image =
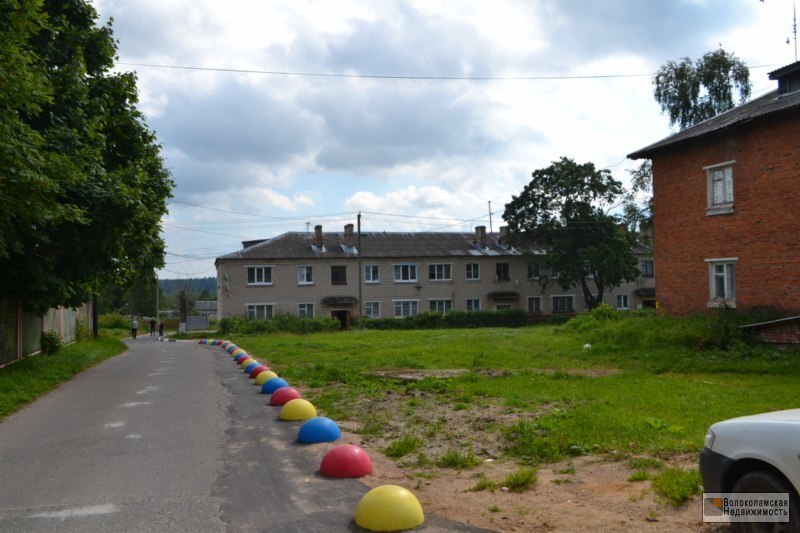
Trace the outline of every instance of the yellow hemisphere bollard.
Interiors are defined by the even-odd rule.
[[[286,403],[281,409],[280,418],[283,420],[307,420],[316,417],[317,413],[315,407],[308,401],[304,399],[293,399]]]
[[[271,371],[266,371],[257,375],[255,379],[255,384],[260,386],[264,384],[268,380],[275,377],[278,377],[276,373]]]
[[[252,358],[250,357],[246,357],[241,359],[237,363],[239,367],[243,368],[248,364],[249,364],[256,361]]]
[[[371,531],[398,531],[412,529],[424,523],[424,514],[417,498],[409,491],[397,485],[384,485],[372,489],[363,496],[356,510],[355,521],[358,526]]]

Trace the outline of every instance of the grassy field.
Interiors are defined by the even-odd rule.
[[[58,386],[61,382],[66,381],[82,371],[125,350],[125,345],[116,338],[102,335],[96,339],[85,339],[61,348],[58,352],[52,355],[40,354],[10,365],[0,370],[0,420]]]
[[[380,438],[402,449],[408,443],[442,437],[456,450],[475,450],[480,456],[484,440],[497,439],[502,443],[502,454],[529,465],[592,453],[662,455],[666,453],[700,451],[707,427],[715,421],[741,415],[800,406],[798,351],[781,351],[726,336],[720,340],[719,324],[709,319],[682,320],[656,316],[601,320],[586,316],[565,325],[510,329],[394,331],[355,331],[300,336],[284,334],[231,339],[270,365],[291,383],[311,388],[308,396],[325,415],[340,421],[354,421],[364,438]],[[458,430],[452,426],[460,411],[493,414],[460,422],[474,427]],[[412,379],[400,375],[407,369],[415,371]]]

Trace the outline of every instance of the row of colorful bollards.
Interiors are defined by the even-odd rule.
[[[333,442],[342,438],[341,430],[333,420],[318,415],[312,403],[302,398],[301,394],[267,366],[260,363],[253,357],[230,341],[203,338],[198,344],[222,347],[248,376],[260,387],[261,393],[270,395],[269,405],[281,407],[279,419],[291,421],[304,421],[298,432],[297,441],[307,443]],[[424,522],[424,514],[417,498],[405,488],[395,485],[381,485],[364,494],[357,507],[354,520],[359,527],[372,531],[400,531],[416,528]],[[358,446],[350,444],[337,445],[326,453],[320,464],[319,471],[323,476],[340,478],[359,477],[372,473],[372,462],[367,453]]]

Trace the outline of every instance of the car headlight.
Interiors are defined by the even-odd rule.
[[[706,434],[704,440],[704,446],[709,449],[712,449],[714,444],[715,436],[714,432],[710,429],[709,429]]]

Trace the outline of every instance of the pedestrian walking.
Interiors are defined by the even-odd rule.
[[[150,336],[155,336],[156,334],[156,324],[155,319],[151,318],[149,322],[150,328]]]
[[[164,335],[164,325],[163,321],[159,321],[158,330],[159,337],[163,337]]]
[[[137,322],[136,316],[132,316],[131,323],[131,337],[136,340],[139,325],[138,324],[138,320]]]

